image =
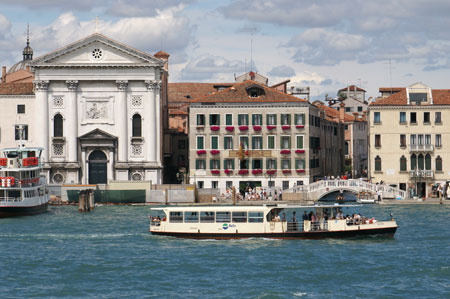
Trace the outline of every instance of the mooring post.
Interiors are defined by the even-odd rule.
[[[91,188],[89,191],[88,197],[89,195],[89,202],[90,210],[93,210],[95,208],[94,197],[94,192]]]

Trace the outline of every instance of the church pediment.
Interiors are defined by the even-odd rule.
[[[79,137],[80,140],[107,140],[114,141],[118,138],[114,136],[99,129],[95,129],[95,130],[89,132]]]
[[[90,66],[94,67],[107,65],[116,66],[124,65],[128,66],[139,65],[146,65],[163,66],[163,61],[151,55],[118,42],[100,34],[96,33],[86,38],[35,59],[33,61],[31,65],[34,67],[44,66]]]

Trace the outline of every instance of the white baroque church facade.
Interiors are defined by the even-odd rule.
[[[167,77],[164,60],[125,45],[100,34],[96,33],[83,39],[52,52],[36,58],[29,62],[30,69],[34,76],[34,96],[23,96],[23,101],[28,104],[26,116],[19,121],[29,127],[26,145],[43,147],[44,170],[50,183],[104,184],[111,180],[147,180],[159,185],[162,180],[162,123],[161,90]],[[15,113],[15,105],[21,102],[20,96],[1,100],[13,108],[9,109]],[[14,146],[14,141],[2,136],[0,145]],[[0,122],[9,121],[6,116]],[[2,114],[10,113],[5,108]]]

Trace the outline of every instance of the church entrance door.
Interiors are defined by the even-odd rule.
[[[89,184],[107,184],[107,158],[105,154],[101,151],[99,150],[94,150],[89,156]]]

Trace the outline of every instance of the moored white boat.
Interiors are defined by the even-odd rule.
[[[15,148],[4,149],[0,151],[0,218],[36,214],[45,212],[47,209],[49,198],[46,186],[46,179],[41,174],[40,156],[42,152],[43,148],[35,148],[19,147]]]
[[[178,206],[151,208],[151,213],[159,213],[163,216],[151,216],[150,230],[151,234],[203,239],[226,239],[260,237],[282,239],[288,239],[341,238],[372,235],[380,235],[393,237],[397,229],[397,224],[395,220],[379,221],[372,218],[361,217],[357,215],[351,218],[343,218],[342,207],[353,207],[349,205],[325,205],[305,206],[283,205],[263,205],[261,206]],[[307,219],[303,221],[302,216],[294,213],[300,209],[310,211]]]

